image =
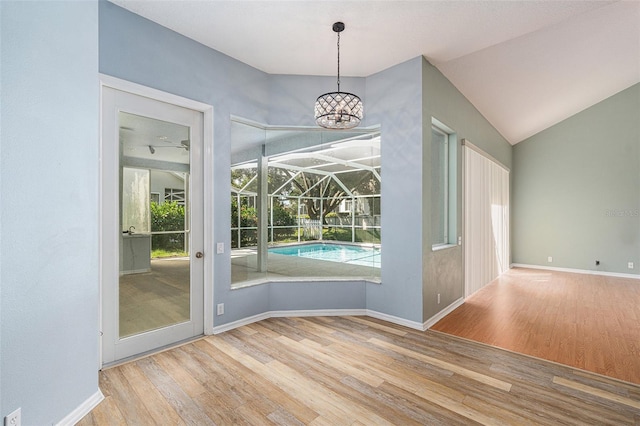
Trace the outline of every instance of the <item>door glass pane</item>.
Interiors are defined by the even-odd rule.
[[[190,216],[189,182],[190,176],[190,140],[189,127],[124,112],[120,112],[121,215],[119,301],[119,337],[122,338],[188,321],[191,315],[190,298],[191,287],[189,250]]]

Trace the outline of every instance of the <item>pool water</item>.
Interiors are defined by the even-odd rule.
[[[303,244],[305,245],[288,246],[284,247],[270,248],[269,253],[292,256],[321,260],[375,267],[380,268],[381,260],[380,248],[363,247],[350,245],[330,244]]]

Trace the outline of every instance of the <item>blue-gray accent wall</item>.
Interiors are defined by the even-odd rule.
[[[99,165],[98,6],[97,2],[58,1],[54,2],[17,2],[1,1],[0,5],[1,25],[2,101],[1,105],[0,228],[0,419],[21,406],[23,425],[41,425],[57,423],[98,392],[99,252],[98,212]]]
[[[320,90],[332,91],[335,80],[328,77],[289,76],[269,75],[198,43],[108,2],[100,2],[100,72],[106,74],[212,105],[214,109],[214,241],[230,246],[230,225],[229,205],[230,184],[231,116],[238,116],[266,124],[313,125],[313,103]],[[307,283],[297,288],[294,283],[269,283],[231,290],[230,253],[214,256],[214,303],[225,303],[225,314],[214,318],[214,325],[218,326],[274,310],[299,309],[303,306],[313,306],[317,309],[333,309],[350,307],[344,303],[350,301],[358,308],[363,306],[365,287],[362,282],[341,282],[334,286],[329,283]],[[364,89],[364,78],[346,78],[343,83],[355,91]],[[319,299],[319,287],[327,293]]]
[[[431,254],[430,231],[430,129],[432,116],[446,123],[462,137],[468,138],[507,165],[511,166],[511,147],[441,73],[420,56],[365,78],[342,78],[342,89],[361,94],[366,110],[364,126],[381,126],[382,136],[382,284],[341,283],[324,302],[315,304],[317,309],[330,309],[352,299],[354,287],[358,289],[367,309],[420,324],[461,297],[462,259],[460,246],[438,255]],[[229,244],[230,220],[228,210],[230,155],[230,114],[267,124],[302,126],[313,125],[313,103],[319,94],[336,89],[334,77],[268,75],[110,3],[100,2],[100,72],[213,105],[214,111],[214,239]],[[281,306],[295,307],[306,302],[316,290],[307,283],[293,293],[276,292],[272,283],[231,290],[230,282],[230,263],[228,255],[215,257],[214,282],[215,303],[225,303],[225,316],[215,318],[216,326],[263,313]],[[445,296],[440,306],[425,307],[434,297],[435,291]],[[286,301],[275,300],[278,294],[288,297]],[[461,189],[456,204],[461,206]],[[287,282],[277,288],[296,285]],[[461,223],[461,208],[456,221]]]
[[[424,321],[422,315],[422,245],[420,237],[423,224],[423,215],[421,203],[422,182],[421,178],[422,138],[422,89],[421,76],[422,58],[418,57],[368,77],[366,81],[366,112],[368,122],[381,124],[381,159],[382,163],[381,202],[382,249],[381,285],[369,285],[367,289],[367,307],[374,311],[420,323]]]
[[[0,415],[4,415],[21,405],[25,424],[49,424],[60,420],[97,391],[99,284],[98,158],[99,116],[98,72],[212,105],[214,109],[214,159],[214,241],[230,245],[229,193],[230,189],[231,115],[273,125],[312,125],[313,102],[319,94],[335,89],[334,77],[269,75],[105,1],[89,2],[0,2],[2,25],[2,166],[0,177],[2,199],[0,335]],[[382,201],[383,251],[381,284],[361,282],[275,282],[232,290],[229,253],[214,256],[214,299],[205,303],[225,303],[225,314],[213,320],[219,326],[271,311],[330,309],[367,309],[420,325],[460,296],[462,269],[460,248],[455,247],[438,257],[430,251],[430,117],[435,117],[510,167],[512,149],[451,83],[420,56],[365,78],[343,78],[342,88],[361,94],[365,105],[365,126],[382,126]],[[444,301],[438,306],[432,304],[435,291],[443,294]]]

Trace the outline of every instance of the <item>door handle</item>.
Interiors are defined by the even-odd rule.
[[[195,255],[195,257],[199,259],[202,258],[203,258],[204,254],[202,252],[198,251]]]

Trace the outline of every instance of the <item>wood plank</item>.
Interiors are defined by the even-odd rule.
[[[417,359],[435,366],[472,379],[484,384],[509,392],[512,385],[504,381],[464,368],[462,368],[454,364],[415,352],[390,343],[384,342],[378,339],[373,338],[368,341],[374,344],[391,349],[398,353],[406,355],[412,358]]]
[[[434,325],[431,329],[593,372],[640,385],[640,285],[636,279],[515,268],[507,272],[468,298],[465,303]]]
[[[629,406],[633,408],[640,409],[640,401],[602,390],[592,386],[585,385],[581,383],[556,376],[553,379],[553,383],[570,388],[602,398],[610,401]]]
[[[160,368],[153,358],[140,359],[136,363],[174,409],[187,424],[210,425],[214,425],[213,421],[203,413],[202,409],[196,404],[192,398],[188,396],[176,382]]]
[[[100,372],[100,385],[106,398],[78,424],[82,426],[109,424],[124,425],[156,425],[163,416],[161,424],[316,425],[400,424],[416,425],[533,424],[537,425],[580,424],[636,425],[640,420],[640,386],[612,379],[438,332],[405,329],[399,334],[397,326],[381,327],[380,320],[348,317],[306,318],[272,319],[213,336]],[[539,344],[556,344],[554,340],[536,337],[531,340]]]
[[[149,412],[150,418],[159,423],[166,422],[173,424],[182,424],[183,422],[178,414],[165,399],[158,389],[146,376],[135,363],[130,363],[122,366],[121,371],[142,402]]]

